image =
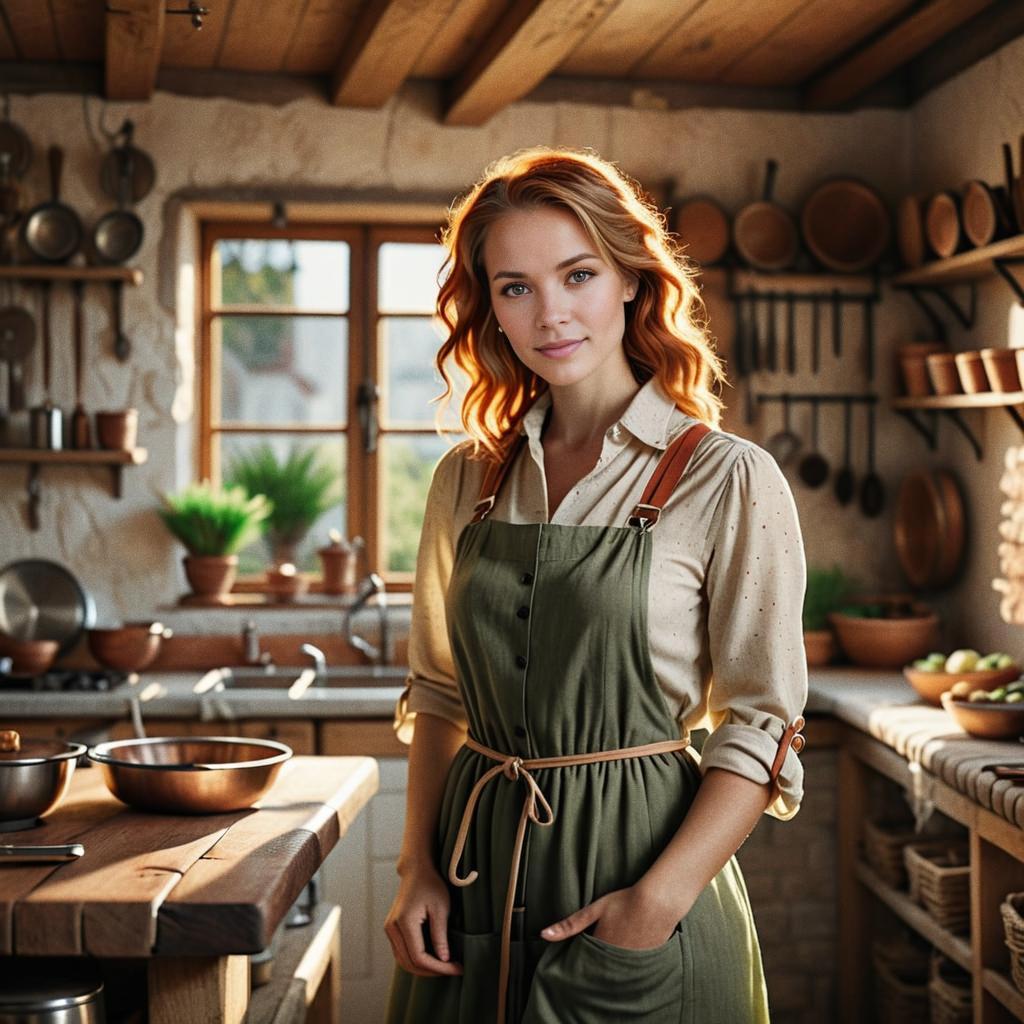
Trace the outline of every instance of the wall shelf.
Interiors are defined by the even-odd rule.
[[[1024,257],[1024,233],[955,256],[927,263],[918,268],[901,273],[890,279],[893,285],[899,287],[928,286],[966,283],[986,278],[997,272],[996,261],[1013,259],[1017,257]]]
[[[966,438],[979,462],[983,457],[983,449],[970,427],[959,414],[962,410],[997,408],[1003,408],[1024,434],[1024,417],[1017,407],[1024,404],[1024,391],[1018,392],[991,392],[937,396],[896,398],[891,401],[891,408],[902,416],[924,438],[930,449],[934,450],[937,443],[936,413],[943,413]],[[931,426],[924,424],[916,413],[921,411],[931,413]]]
[[[0,280],[17,280],[29,282],[81,282],[118,283],[136,286],[143,284],[143,273],[140,268],[113,266],[90,266],[40,265],[25,264],[21,265],[0,265]]]
[[[122,496],[122,470],[127,466],[143,465],[148,459],[148,449],[136,448],[128,451],[94,450],[56,450],[0,448],[0,465],[26,465],[28,469],[27,490],[27,518],[30,529],[34,531],[40,528],[38,511],[41,498],[39,475],[42,465],[67,465],[106,466],[110,469],[112,494],[116,499]]]

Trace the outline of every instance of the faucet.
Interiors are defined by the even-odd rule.
[[[314,685],[321,685],[326,681],[327,671],[327,667],[325,655],[321,649],[308,642],[301,645],[300,651],[312,659],[315,672],[315,678]]]
[[[247,665],[255,666],[259,665],[270,668],[272,661],[272,657],[269,651],[261,652],[259,634],[255,621],[251,619],[244,624],[241,637],[243,662]]]
[[[349,645],[361,652],[372,661],[380,665],[388,665],[390,653],[386,587],[383,579],[377,572],[370,572],[360,585],[354,600],[345,613],[343,621],[344,638]],[[352,621],[355,615],[364,608],[368,600],[376,594],[379,626],[379,648],[373,645],[363,637],[353,634]]]

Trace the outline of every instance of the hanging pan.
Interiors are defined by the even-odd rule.
[[[101,167],[100,180],[101,188],[106,195],[123,206],[139,202],[149,194],[155,184],[155,167],[150,155],[133,145],[134,123],[130,120],[125,120],[120,133],[123,137],[122,145],[112,148],[104,158]],[[126,165],[128,180],[127,196],[122,198],[123,189],[122,181]]]
[[[847,178],[837,178],[823,183],[814,189],[801,210],[801,226],[805,244],[818,262],[828,269],[842,273],[859,273],[875,265],[888,247],[891,234],[891,225],[889,213],[882,199],[874,189],[859,180]]]
[[[767,271],[784,270],[794,262],[797,256],[799,245],[797,228],[789,212],[772,200],[775,179],[778,168],[777,161],[769,159],[767,163],[762,199],[746,206],[736,215],[733,225],[733,237],[735,248],[744,262],[755,269]]]
[[[48,263],[65,263],[78,251],[82,237],[82,227],[77,213],[70,207],[60,201],[60,183],[63,164],[63,150],[57,146],[52,146],[49,151],[49,157],[52,199],[37,206],[28,213],[22,227],[22,235],[25,246],[37,260]]]
[[[937,588],[948,584],[954,579],[962,562],[965,538],[965,520],[962,494],[953,476],[942,470],[912,472],[902,481],[897,499],[894,523],[894,539],[900,563],[910,583],[919,588]]]
[[[120,188],[117,208],[104,215],[94,227],[92,239],[96,254],[101,262],[109,264],[121,264],[131,258],[140,248],[143,240],[144,230],[142,221],[133,211],[127,208],[131,185],[133,156],[130,148],[124,147],[114,151],[120,162]]]

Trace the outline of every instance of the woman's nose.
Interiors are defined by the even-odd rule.
[[[567,302],[560,296],[542,296],[538,311],[537,327],[543,329],[549,329],[565,323],[570,319]]]

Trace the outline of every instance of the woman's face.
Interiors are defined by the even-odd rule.
[[[635,297],[636,283],[602,260],[576,217],[571,212],[551,207],[507,212],[489,227],[482,250],[495,316],[518,359],[554,387],[574,385],[591,378],[596,386],[609,374],[619,374],[628,369],[622,344],[625,324],[624,303]]]

